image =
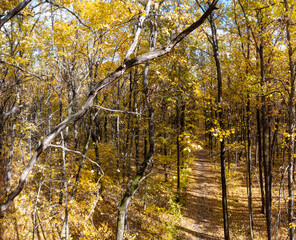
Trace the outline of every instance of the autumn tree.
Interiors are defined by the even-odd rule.
[[[151,34],[150,48],[145,47],[145,40],[142,40],[143,29],[160,21],[157,17],[158,11],[175,11],[168,5],[149,1],[143,6],[142,2],[127,2],[83,1],[78,3],[70,1],[57,1],[33,2],[29,12],[23,9],[32,1],[24,1],[1,19],[1,25],[4,30],[8,27],[7,21],[11,21],[11,26],[20,24],[20,41],[9,40],[14,51],[20,55],[15,61],[4,54],[1,60],[4,67],[3,75],[14,74],[14,80],[32,78],[39,84],[30,84],[28,91],[32,93],[29,105],[23,113],[23,124],[28,117],[32,123],[25,128],[17,128],[20,145],[29,142],[28,154],[21,153],[25,167],[21,174],[20,168],[16,169],[16,175],[20,173],[18,185],[10,174],[17,165],[12,163],[13,158],[17,158],[13,148],[16,142],[15,128],[16,118],[12,118],[10,148],[5,174],[9,186],[6,198],[1,205],[1,212],[6,213],[9,207],[23,191],[26,181],[31,180],[37,184],[29,185],[32,192],[36,192],[35,201],[30,201],[27,195],[22,195],[22,199],[27,199],[33,207],[33,238],[43,232],[37,209],[46,206],[50,206],[45,214],[53,215],[60,220],[59,229],[55,235],[66,239],[70,237],[69,223],[75,210],[73,203],[83,192],[83,188],[98,188],[95,197],[88,196],[88,200],[92,203],[88,217],[94,212],[99,199],[103,197],[103,187],[92,181],[95,179],[100,180],[104,172],[99,163],[104,150],[100,144],[104,128],[104,137],[109,149],[114,143],[118,152],[117,160],[121,157],[122,150],[132,146],[132,137],[128,134],[122,136],[122,129],[126,130],[120,121],[125,118],[113,117],[111,113],[140,115],[138,107],[145,111],[149,120],[146,128],[149,138],[150,150],[145,152],[141,165],[139,147],[140,121],[137,116],[135,123],[136,169],[134,178],[131,163],[128,163],[128,180],[125,186],[126,170],[122,171],[123,185],[126,189],[119,207],[119,215],[118,240],[123,238],[125,218],[130,200],[137,190],[141,181],[145,179],[154,156],[153,123],[153,104],[148,83],[148,76],[149,61],[167,54],[188,35],[202,24],[214,9],[217,1],[213,1],[205,13],[191,25],[185,23],[179,30],[174,22],[165,20],[166,29],[177,29],[169,36],[164,34],[162,39],[156,43],[157,28],[152,27]],[[132,76],[132,67],[136,67],[134,78],[144,77],[142,98],[134,97],[134,110],[130,101],[128,111],[120,109],[123,97],[121,91],[125,89],[128,76]],[[0,116],[4,118],[18,111],[24,106],[16,85],[16,95],[9,110]],[[98,174],[88,184],[84,184],[83,169],[91,174],[94,168]],[[88,151],[90,146],[94,148],[96,162],[90,159]],[[184,103],[182,103],[182,110],[180,116],[181,128],[184,124]],[[0,102],[5,108],[13,92],[7,92],[7,101]],[[144,71],[135,66],[146,63]],[[25,139],[21,133],[28,132],[29,138]],[[126,160],[130,154],[125,153],[123,168]],[[18,14],[22,16],[19,20],[12,17]],[[145,101],[145,106],[137,102],[140,99]],[[105,104],[113,98],[115,104]],[[117,87],[117,96],[111,92]],[[7,36],[14,33],[12,27]],[[132,125],[131,121],[127,118],[128,126]],[[133,90],[131,83],[130,99]],[[121,171],[118,163],[117,170]],[[134,83],[137,88],[137,79]],[[33,24],[28,23],[33,20]]]

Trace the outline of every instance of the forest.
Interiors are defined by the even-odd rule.
[[[0,6],[0,240],[91,239],[178,239],[295,239],[294,189],[296,150],[295,140],[296,115],[295,82],[296,76],[296,0],[40,0],[1,0]]]

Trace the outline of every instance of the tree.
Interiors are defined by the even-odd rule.
[[[67,146],[63,143],[65,140],[62,134],[64,130],[68,131],[68,127],[72,124],[77,124],[78,120],[82,119],[84,115],[94,107],[98,92],[110,85],[123,75],[129,68],[146,62],[164,55],[168,53],[181,41],[189,34],[201,25],[209,15],[215,8],[217,1],[214,0],[206,12],[202,15],[200,19],[184,30],[179,34],[169,43],[163,47],[132,58],[131,57],[137,47],[142,26],[149,12],[148,8],[145,13],[139,19],[140,24],[135,34],[134,39],[124,57],[124,60],[116,70],[109,74],[102,80],[94,84],[84,102],[77,110],[73,106],[71,110],[76,112],[67,116],[66,120],[62,120],[63,114],[60,107],[60,116],[61,122],[42,137],[42,140],[35,150],[28,164],[25,168],[20,177],[18,186],[13,191],[9,193],[5,201],[1,205],[1,212],[5,212],[17,196],[22,192],[27,178],[36,163],[39,156],[43,152],[49,147],[53,147],[54,145],[50,143],[61,134],[63,157]],[[131,184],[127,188],[127,192],[131,197],[137,189],[139,183],[144,176],[150,164],[153,155],[150,151],[139,170]],[[61,67],[66,69],[67,61],[65,57],[66,52],[61,52],[58,54],[63,54],[63,58],[57,58],[58,62],[57,66],[58,70],[59,76],[63,77],[64,72],[58,69]],[[45,77],[30,72],[21,67],[15,66],[17,68],[21,71],[42,80]],[[87,31],[91,31],[79,16],[73,13],[73,15],[78,21]],[[59,97],[59,102],[63,103],[61,88],[61,81],[60,86],[56,91]],[[58,5],[52,2],[48,2],[57,8],[64,9],[70,13],[72,13],[66,7]],[[66,78],[70,75],[72,77],[74,67],[73,69],[66,70],[65,74]],[[56,38],[52,51],[55,58],[57,57],[54,53],[59,40]],[[69,98],[69,102],[75,106],[75,99]],[[56,84],[54,79],[52,83],[53,89]],[[66,184],[66,180],[64,177],[61,181]],[[75,94],[75,88],[73,88],[73,97]],[[66,163],[64,160],[64,170],[66,165]],[[66,60],[64,65],[61,61]],[[2,61],[3,64],[9,64],[6,62]],[[149,0],[147,6],[151,4]],[[29,0],[23,3],[29,3]],[[67,23],[65,26],[70,27]],[[151,115],[152,111],[149,110]],[[45,78],[49,78],[47,75]]]
[[[284,4],[286,12],[286,24],[285,22],[288,54],[289,63],[290,83],[290,89],[288,103],[288,110],[287,108],[288,116],[288,173],[288,182],[289,202],[288,200],[289,205],[288,216],[290,227],[290,240],[294,239],[295,232],[294,223],[293,225],[294,212],[293,207],[294,209],[294,176],[293,172],[294,170],[294,146],[295,142],[294,138],[295,126],[295,104],[294,106],[295,98],[295,66],[293,54],[294,51],[292,45],[291,38],[290,21],[287,19],[291,18],[291,14],[289,4],[287,0],[284,0]]]
[[[217,29],[213,13],[209,18],[211,29],[211,38],[210,42],[212,46],[213,50],[213,55],[215,60],[217,75],[217,90],[218,92],[217,97],[218,111],[217,109],[218,115],[218,119],[221,133],[223,134],[220,137],[220,159],[221,169],[222,191],[222,204],[223,208],[224,230],[224,239],[230,239],[229,230],[228,210],[227,205],[227,189],[226,180],[225,157],[225,137],[223,132],[225,131],[224,126],[223,105],[223,101],[222,88],[223,90],[222,81],[222,73],[220,60],[219,55],[219,48],[217,34]]]

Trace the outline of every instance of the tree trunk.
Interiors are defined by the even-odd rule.
[[[118,209],[117,235],[117,240],[122,240],[124,236],[125,222],[128,210],[129,203],[132,197],[138,189],[140,182],[144,179],[148,169],[150,165],[153,161],[154,151],[155,153],[154,130],[154,111],[152,101],[151,91],[149,90],[148,83],[148,76],[150,61],[147,61],[145,65],[144,71],[143,84],[143,91],[145,98],[147,106],[148,112],[148,124],[149,146],[149,152],[145,156],[144,160],[141,165],[141,166],[137,172],[135,177],[129,185],[121,201],[121,203]],[[155,42],[157,37],[157,32],[156,25],[151,24],[150,45],[150,49],[153,50],[155,46]]]
[[[215,23],[213,16],[213,14],[211,14],[209,18],[212,34],[212,39],[211,43],[213,48],[213,50],[216,66],[217,75],[218,89],[218,94],[217,99],[218,97],[218,119],[221,131],[225,130],[224,129],[223,116],[223,108],[222,106],[223,102],[222,97],[222,73],[220,61],[219,56],[219,52],[217,35],[217,31]],[[226,180],[225,157],[225,137],[221,135],[220,144],[220,155],[221,171],[222,193],[223,218],[224,222],[224,239],[229,240],[230,239],[229,230],[228,211],[227,204],[227,185]]]
[[[148,168],[153,160],[154,152],[155,150],[153,133],[154,117],[154,112],[152,104],[151,94],[148,88],[148,71],[150,62],[148,61],[145,67],[144,82],[143,80],[144,90],[148,111],[148,123],[149,145],[150,143],[149,151],[147,154],[136,175],[132,181],[129,185],[121,201],[120,205],[118,209],[117,234],[117,240],[122,240],[124,235],[125,223],[126,216],[128,211],[128,207],[131,199],[137,190],[141,181],[145,178],[145,173],[147,172]]]
[[[177,137],[176,141],[177,153],[177,191],[176,202],[180,202],[180,144],[179,140],[180,136],[180,126],[179,109],[179,101],[177,97],[176,109],[176,113],[177,131]]]
[[[5,195],[5,186],[4,181],[5,177],[4,164],[3,159],[4,161],[3,147],[3,143],[4,119],[2,118],[1,117],[2,112],[0,107],[0,200],[3,201],[4,201]],[[4,213],[0,211],[0,240],[3,240],[4,228],[3,220],[4,216]]]
[[[250,236],[252,240],[253,238],[253,215],[252,196],[252,165],[251,146],[251,133],[250,116],[251,112],[250,111],[250,97],[248,92],[248,97],[246,109],[247,119],[247,162],[248,182],[247,181],[248,188],[248,207],[249,211],[250,231]]]
[[[286,34],[288,49],[289,62],[290,78],[290,89],[288,107],[288,134],[289,139],[288,150],[288,193],[289,197],[288,204],[288,210],[289,232],[290,240],[294,240],[295,228],[293,223],[294,219],[294,196],[293,192],[294,186],[294,173],[293,175],[294,169],[294,155],[295,141],[294,137],[295,125],[295,109],[294,105],[295,97],[295,63],[293,57],[293,53],[294,51],[292,47],[291,41],[290,28],[290,24],[288,20],[286,23]],[[287,0],[284,0],[284,4],[287,12],[290,11]]]
[[[90,122],[94,120],[94,117],[90,115],[89,128],[87,132],[86,142],[85,143],[83,153],[83,157],[79,165],[78,171],[76,175],[75,182],[74,186],[73,186],[71,195],[71,199],[75,199],[78,186],[85,163],[85,157],[88,150],[89,144],[93,130],[92,126],[92,122]]]
[[[260,183],[261,201],[261,213],[264,214],[265,212],[265,200],[264,183],[264,179],[262,167],[263,167],[262,153],[262,149],[261,126],[261,116],[259,107],[258,106],[256,111],[257,125],[257,135],[258,153],[258,157],[259,173]]]
[[[263,43],[260,43],[259,50],[260,63],[261,75],[261,80],[262,94],[261,101],[262,105],[261,109],[262,135],[262,141],[263,163],[264,168],[265,186],[265,194],[266,200],[265,198],[266,214],[266,223],[268,238],[268,240],[272,240],[271,215],[271,168],[270,161],[268,161],[267,146],[268,135],[267,134],[267,115],[266,110],[267,112],[267,106],[264,88],[265,86],[265,77],[266,75],[264,63],[264,50]]]
[[[14,151],[15,136],[16,120],[15,118],[13,121],[13,125],[11,131],[11,142],[9,152],[9,156],[8,161],[6,167],[6,172],[5,170],[6,176],[6,197],[10,191],[11,183],[11,171],[12,159]]]

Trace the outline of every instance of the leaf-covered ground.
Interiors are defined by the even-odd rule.
[[[219,189],[219,182],[216,181],[215,172],[207,157],[207,152],[201,151],[197,160],[192,163],[192,175],[185,195],[184,193],[185,202],[185,206],[183,210],[183,218],[179,226],[180,232],[180,239],[220,239],[223,235],[221,207]]]
[[[217,162],[216,171],[214,164],[210,160],[206,151],[200,151],[198,155],[197,160],[193,162],[191,166],[192,170],[192,175],[186,191],[183,195],[184,204],[182,221],[179,226],[179,239],[186,239],[190,240],[203,239],[224,239],[223,227],[221,193],[220,171]],[[234,167],[231,163],[230,170],[227,175],[228,193],[228,205],[230,228],[230,233],[231,239],[249,239],[249,221],[246,182],[246,177],[245,173],[246,165],[244,161],[240,161],[235,172]],[[265,221],[265,215],[260,213],[261,207],[260,193],[258,177],[258,172],[253,177],[253,203],[254,225],[254,239],[267,239]],[[278,201],[278,191],[276,187],[278,184],[278,177],[274,175],[273,206],[273,234],[276,230],[275,224],[278,211],[277,207]],[[285,239],[287,236],[287,229],[281,223],[278,239]],[[284,218],[285,213],[282,213]]]

